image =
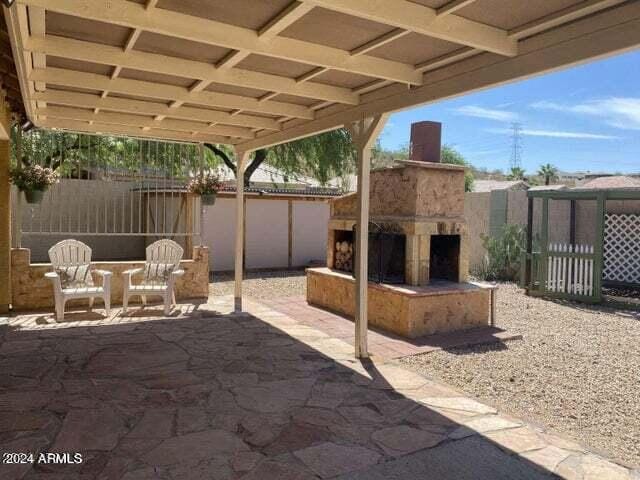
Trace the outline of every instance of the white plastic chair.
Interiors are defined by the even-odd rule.
[[[184,274],[184,270],[180,269],[180,264],[183,254],[183,250],[181,246],[172,240],[164,239],[153,243],[146,248],[146,262],[143,268],[132,269],[124,272],[123,313],[127,312],[129,298],[137,295],[141,297],[142,304],[146,306],[146,297],[151,296],[162,296],[164,303],[164,314],[169,315],[172,305],[176,303],[175,296],[175,283],[178,277]],[[143,281],[138,284],[133,284],[132,277],[139,274],[143,274]]]
[[[94,297],[103,298],[106,315],[110,316],[110,288],[111,272],[92,268],[91,263],[92,249],[87,245],[77,240],[69,239],[60,242],[51,247],[48,252],[53,271],[45,273],[45,277],[53,281],[55,303],[56,319],[59,321],[64,319],[64,310],[67,300],[81,298],[89,298],[89,310],[93,307]],[[94,285],[92,273],[96,273],[102,277],[102,286]]]

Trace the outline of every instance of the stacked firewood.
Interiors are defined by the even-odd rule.
[[[335,245],[334,267],[339,270],[350,272],[354,271],[353,270],[353,246],[351,242],[345,241],[338,241]]]

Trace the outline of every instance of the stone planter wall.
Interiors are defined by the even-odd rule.
[[[11,271],[12,305],[14,310],[20,311],[54,307],[53,288],[51,281],[44,278],[44,274],[52,270],[50,263],[30,263],[30,250],[23,248],[11,250]],[[208,248],[203,246],[195,246],[193,250],[192,259],[181,261],[181,268],[185,270],[185,274],[177,280],[177,289],[176,294],[177,300],[208,298],[209,270],[209,255]],[[123,283],[123,271],[134,268],[143,267],[144,261],[106,261],[94,263],[95,268],[113,272],[111,280],[111,305],[118,305],[122,303]],[[87,305],[87,300],[68,301],[69,306]],[[99,276],[94,275],[94,280],[98,285],[101,281]],[[101,305],[100,300],[96,300],[97,307]],[[134,297],[133,301],[139,301],[138,297]],[[156,300],[151,296],[150,301]]]

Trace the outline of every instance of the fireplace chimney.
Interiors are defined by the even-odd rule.
[[[414,161],[430,162],[435,163],[440,163],[441,159],[441,123],[430,121],[424,121],[411,124],[410,155],[410,159]]]

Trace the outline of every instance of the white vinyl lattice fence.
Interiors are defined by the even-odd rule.
[[[640,284],[640,214],[607,214],[605,218],[604,253],[604,270],[603,274],[604,280],[625,283]]]
[[[594,289],[594,247],[590,245],[549,244],[547,263],[547,283],[546,288],[547,292],[564,293],[575,295],[589,296],[593,295]]]

